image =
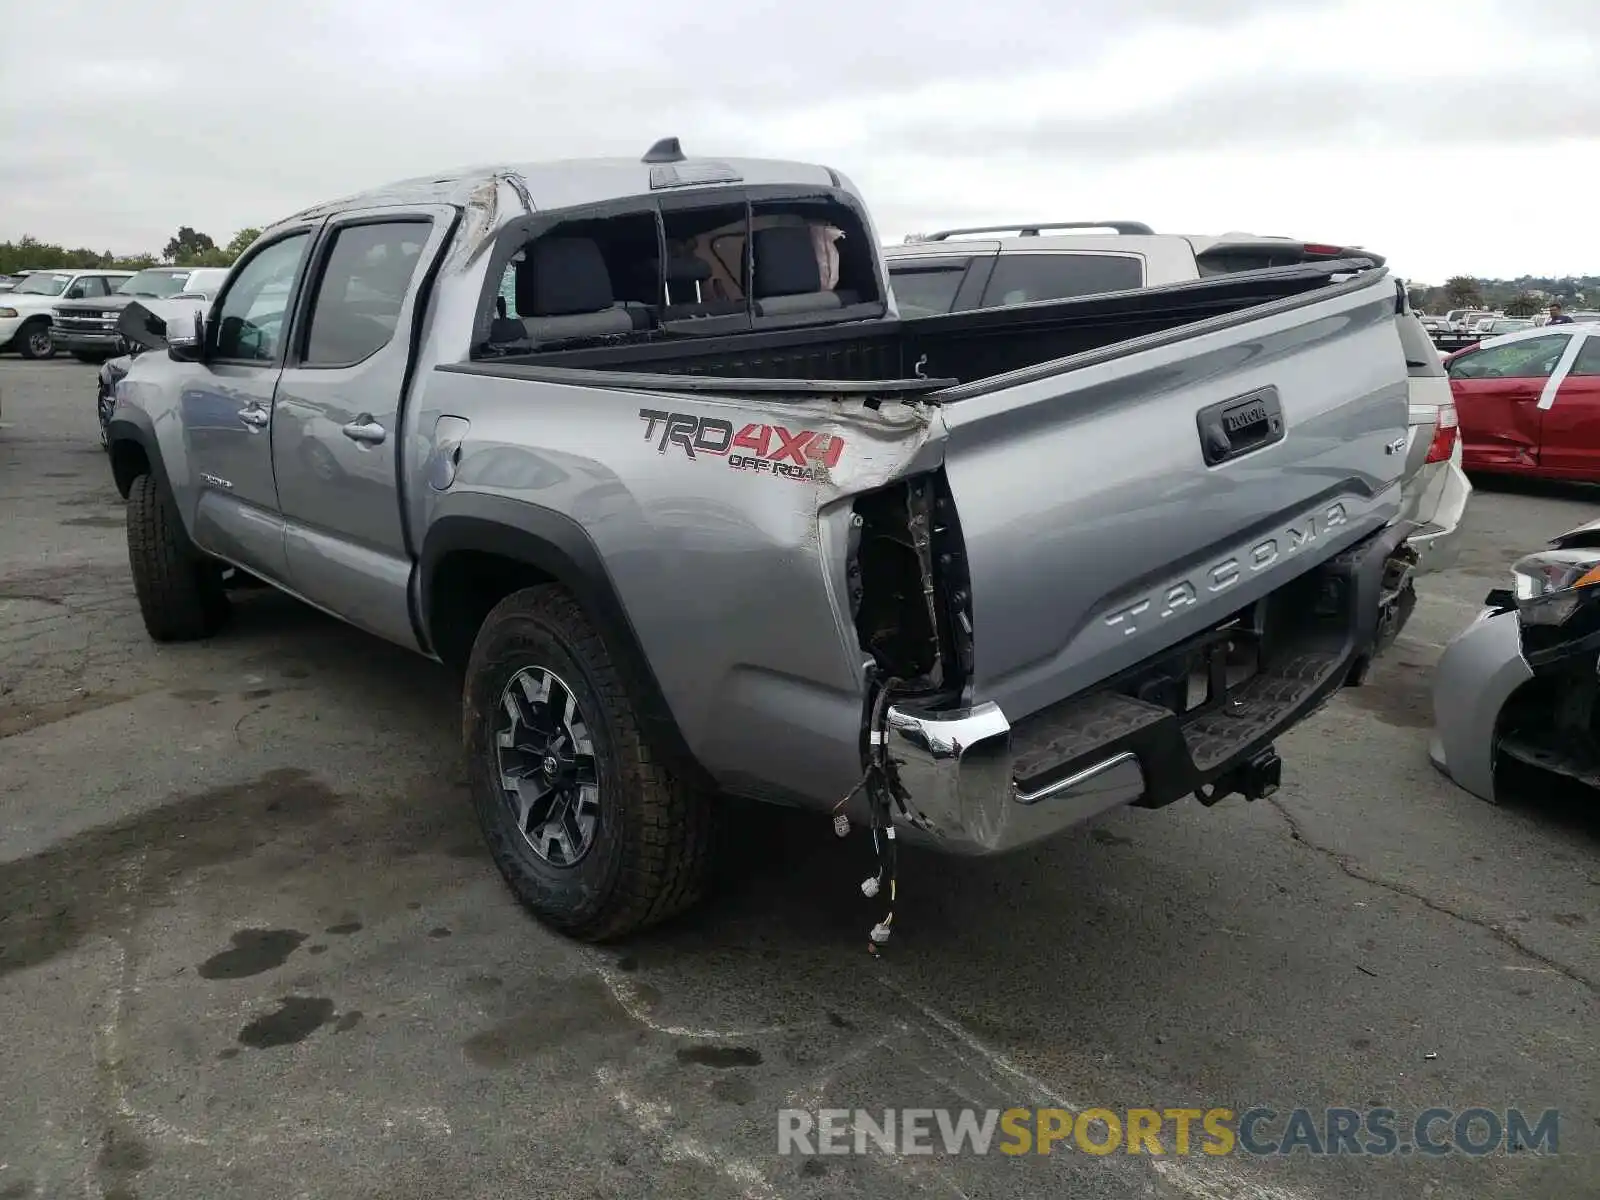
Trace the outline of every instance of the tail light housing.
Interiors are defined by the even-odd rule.
[[[1426,463],[1432,463],[1446,461],[1452,456],[1459,437],[1459,424],[1457,411],[1453,403],[1439,405],[1436,418],[1434,435],[1427,452]]]

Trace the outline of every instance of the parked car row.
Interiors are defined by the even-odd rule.
[[[15,278],[10,289],[0,294],[0,350],[13,350],[28,358],[48,358],[64,350],[85,362],[100,362],[127,349],[116,332],[117,315],[130,301],[175,298],[183,294],[200,300],[210,293],[227,274],[226,268],[177,267],[152,267],[137,272],[99,268],[72,268],[28,271]]]

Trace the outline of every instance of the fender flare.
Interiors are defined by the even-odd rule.
[[[172,495],[171,486],[150,417],[143,410],[123,408],[114,413],[107,425],[106,430],[114,481],[122,498],[127,498],[134,476],[125,474],[117,465],[117,445],[131,443],[139,447],[159,485]]]
[[[418,565],[417,622],[431,648],[437,645],[431,625],[434,582],[440,562],[451,552],[470,551],[492,554],[531,566],[571,592],[596,626],[618,666],[644,732],[680,780],[702,788],[716,788],[713,778],[694,754],[678,725],[599,550],[581,524],[556,511],[507,497],[477,493],[452,493],[441,498],[427,525]]]

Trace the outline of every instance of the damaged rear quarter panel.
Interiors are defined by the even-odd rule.
[[[929,408],[889,402],[876,412],[854,399],[748,400],[503,378],[451,371],[428,373],[417,401],[419,443],[442,414],[471,421],[452,490],[486,493],[557,511],[582,525],[595,544],[686,739],[704,766],[728,790],[781,802],[814,803],[843,793],[860,777],[859,743],[865,690],[861,653],[844,596],[851,497],[939,462],[943,428]],[[423,528],[440,495],[418,488]]]

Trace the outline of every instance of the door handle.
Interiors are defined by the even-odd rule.
[[[269,413],[258,406],[253,405],[240,410],[237,415],[241,422],[254,429],[263,429],[268,426],[270,419]]]
[[[343,426],[341,432],[349,439],[362,445],[373,446],[381,444],[386,439],[386,430],[367,414],[363,414],[356,420]]]

